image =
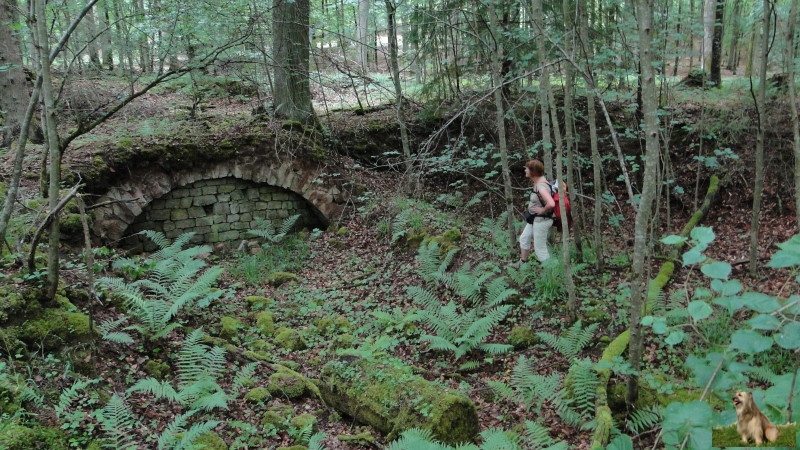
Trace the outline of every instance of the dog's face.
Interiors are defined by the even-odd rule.
[[[753,401],[752,394],[749,392],[740,391],[732,398],[737,414],[741,414],[743,412],[748,411],[752,409]]]

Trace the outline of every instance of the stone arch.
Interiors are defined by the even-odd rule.
[[[223,162],[204,167],[170,173],[158,168],[131,171],[128,177],[111,188],[97,200],[94,215],[94,232],[110,245],[117,245],[125,236],[126,231],[153,201],[163,197],[173,190],[199,181],[232,178],[283,188],[296,194],[308,202],[312,210],[322,224],[327,225],[336,215],[340,214],[347,196],[335,181],[331,181],[325,172],[325,166],[312,167],[302,166],[291,160],[276,161],[263,158],[253,157],[252,158]]]

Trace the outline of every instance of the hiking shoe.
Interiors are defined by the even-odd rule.
[[[508,267],[518,269],[524,264],[528,262],[520,259],[520,260],[517,261],[517,262],[509,264]]]

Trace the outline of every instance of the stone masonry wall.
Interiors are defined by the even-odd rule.
[[[242,239],[255,239],[246,231],[258,228],[257,219],[270,219],[277,230],[286,218],[296,214],[301,215],[295,227],[318,227],[321,223],[307,201],[301,196],[283,188],[229,177],[201,180],[172,190],[149,204],[127,229],[122,244],[123,248],[135,251],[152,251],[157,248],[145,237],[133,234],[146,229],[163,232],[170,240],[187,232],[196,232],[191,242],[211,244],[223,242],[236,247]]]

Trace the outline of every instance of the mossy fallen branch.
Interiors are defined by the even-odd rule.
[[[369,360],[356,356],[347,355],[326,364],[318,381],[319,390],[325,403],[362,423],[367,424],[386,434],[389,440],[397,437],[402,431],[414,428],[430,430],[436,439],[450,445],[473,441],[480,431],[476,408],[470,399],[458,392],[428,381],[412,372],[410,368],[388,361]]]
[[[608,441],[612,425],[611,411],[608,405],[607,386],[611,373],[610,366],[602,369],[596,369],[599,380],[596,392],[595,420],[597,424],[592,441],[592,449],[602,448]],[[642,317],[648,314],[653,307],[661,291],[669,281],[674,272],[675,266],[682,244],[674,246],[668,261],[664,263],[656,277],[649,282],[647,296]],[[698,225],[702,219],[708,212],[720,187],[719,178],[715,175],[710,178],[709,186],[703,203],[685,225],[680,234],[681,237],[688,237],[694,227]],[[623,332],[607,347],[602,356],[600,362],[611,363],[614,357],[621,356],[627,347],[630,339],[630,329]]]

